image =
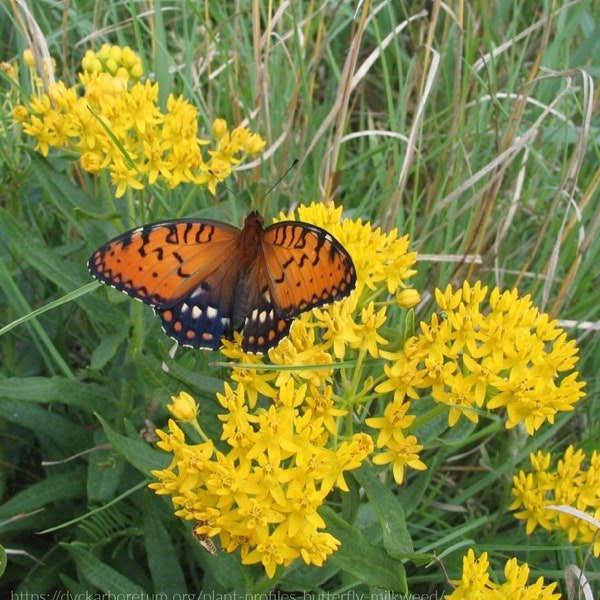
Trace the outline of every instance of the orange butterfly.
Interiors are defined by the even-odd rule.
[[[349,296],[356,284],[356,269],[347,251],[333,236],[320,227],[297,221],[286,221],[263,227],[263,218],[254,210],[246,219],[242,230],[223,222],[204,219],[174,220],[145,225],[124,233],[101,247],[90,258],[88,266],[92,276],[153,307],[167,334],[183,345],[195,348],[218,349],[222,338],[233,340],[233,332],[243,332],[242,350],[251,353],[265,353],[288,335],[293,319],[302,313]]]

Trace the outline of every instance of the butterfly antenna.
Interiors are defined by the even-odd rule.
[[[218,184],[222,186],[226,191],[235,196],[235,192],[226,184],[224,180],[219,177],[212,169],[208,169],[208,174],[214,178]],[[211,194],[212,203],[215,207],[219,207],[227,216],[230,220],[232,217],[230,210],[222,203],[218,200],[217,194],[213,195]]]
[[[290,166],[286,170],[278,179],[264,194],[260,199],[260,203],[264,204],[264,202],[267,197],[279,184],[297,165],[299,163],[299,159],[295,158]],[[264,205],[263,208],[264,210]]]

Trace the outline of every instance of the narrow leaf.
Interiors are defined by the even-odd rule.
[[[144,539],[150,572],[155,589],[159,589],[169,597],[176,594],[186,588],[185,577],[181,568],[179,555],[173,546],[171,536],[164,525],[157,509],[157,497],[147,490],[143,497]],[[171,515],[174,522],[176,517]]]
[[[88,412],[98,411],[115,399],[99,386],[91,383],[86,383],[59,376],[53,377],[16,377],[3,379],[0,388],[0,398],[44,404],[59,403],[80,407]]]
[[[101,417],[97,416],[106,434],[108,440],[113,446],[116,451],[123,455],[126,460],[133,466],[145,475],[149,475],[151,470],[165,468],[169,462],[169,457],[164,453],[154,450],[146,443],[139,438],[126,437],[118,433]]]
[[[377,477],[372,466],[368,464],[353,472],[353,475],[365,491],[382,528],[384,545],[390,556],[398,559],[405,558],[413,553],[412,541],[406,525],[404,512],[398,497],[393,494]]]
[[[51,504],[73,498],[80,498],[85,495],[85,483],[86,473],[85,469],[76,467],[69,472],[51,476],[22,490],[0,506],[0,519],[7,519],[23,513],[28,513]]]
[[[71,553],[78,567],[85,578],[93,585],[114,597],[124,596],[141,598],[147,596],[146,591],[139,587],[126,577],[111,567],[107,565],[89,552],[80,543],[72,543],[68,544],[60,544],[64,547]]]
[[[341,547],[328,559],[334,564],[344,571],[353,575],[360,582],[388,590],[406,593],[407,589],[406,574],[402,563],[392,558],[381,548],[373,545],[360,530],[346,522],[328,506],[324,506],[319,512],[327,522],[327,531],[341,542]]]

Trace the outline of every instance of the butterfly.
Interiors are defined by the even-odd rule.
[[[100,247],[90,258],[88,268],[93,277],[153,307],[168,335],[183,345],[194,348],[219,349],[222,337],[232,341],[234,332],[243,332],[242,350],[249,353],[264,354],[287,336],[294,318],[307,311],[339,300],[349,295],[356,286],[356,270],[348,251],[329,233],[320,227],[299,221],[285,221],[264,227],[264,221],[257,211],[252,211],[246,218],[242,229],[220,221],[204,219],[171,220],[145,225],[126,232]]]

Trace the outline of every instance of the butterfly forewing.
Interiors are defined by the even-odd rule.
[[[356,272],[353,262],[345,249],[331,234],[319,227],[299,222],[288,221],[275,224],[265,229],[263,239],[265,259],[273,301],[282,317],[292,318],[308,310],[334,302],[349,295],[356,285]]]
[[[152,306],[169,306],[190,293],[220,265],[230,253],[241,230],[224,223],[207,220],[191,220],[187,221],[167,221],[137,228],[125,233],[98,249],[89,260],[89,269],[94,277]]]

